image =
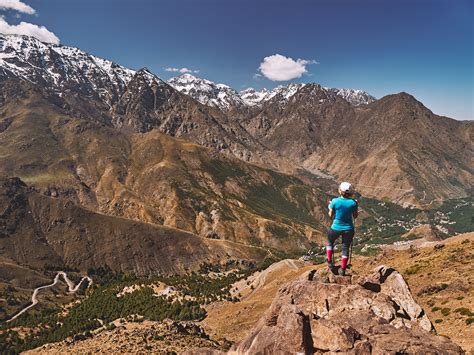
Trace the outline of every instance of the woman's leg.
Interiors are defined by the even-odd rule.
[[[349,230],[351,231],[346,231],[342,232],[342,249],[341,266],[344,271],[347,267],[349,254],[349,250],[353,240],[354,234],[354,230]]]
[[[333,254],[334,244],[336,240],[339,235],[339,233],[329,228],[327,235],[327,244],[326,248],[327,262],[332,264],[332,260]]]

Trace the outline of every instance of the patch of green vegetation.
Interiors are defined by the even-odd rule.
[[[467,324],[465,325],[470,325],[474,323],[474,318],[470,318],[466,319],[465,323]]]
[[[101,326],[99,319],[107,323],[119,318],[137,314],[151,320],[162,320],[166,318],[177,320],[198,320],[203,318],[206,313],[196,301],[183,300],[178,301],[156,296],[151,288],[145,287],[132,293],[124,294],[121,298],[116,295],[123,289],[122,284],[116,284],[112,286],[100,287],[91,292],[82,302],[72,307],[66,316],[61,316],[58,312],[22,317],[8,324],[9,327],[38,327],[38,332],[29,335],[21,342],[14,342],[8,341],[9,345],[8,351],[19,352],[39,346],[45,343],[60,341],[68,337],[86,333]]]
[[[451,234],[456,234],[470,232],[474,230],[474,196],[472,195],[462,199],[456,199],[444,201],[442,205],[435,210],[429,211],[430,219],[437,221],[445,220],[444,216],[448,218],[450,222],[454,222],[453,224],[449,223],[444,225]],[[437,214],[436,212],[441,212]]]
[[[423,219],[423,223],[442,226],[447,229],[450,235],[472,231],[474,230],[474,198],[471,196],[466,198],[445,201],[441,206],[428,210],[423,211],[417,208],[407,208],[385,201],[381,201],[368,198],[364,198],[359,201],[359,207],[369,214],[363,217],[356,233],[360,236],[358,243],[367,244],[390,244],[402,240],[401,236],[420,222],[418,220],[422,215]],[[416,237],[412,232],[405,240],[411,240],[416,239]]]
[[[441,319],[436,319],[435,322],[436,323],[438,324],[443,322],[443,320]]]
[[[448,316],[451,312],[451,309],[449,308],[442,308],[441,310],[441,314],[444,316]]]
[[[241,169],[239,165],[236,163],[233,164],[226,160],[220,159],[211,159],[208,161],[202,161],[202,169],[210,174],[215,181],[220,184],[224,185],[227,179],[231,177],[241,177],[246,176],[245,171]]]
[[[365,245],[367,246],[359,245],[355,245],[353,248],[353,253],[358,255],[367,256],[373,256],[377,255],[380,251],[380,247],[379,247],[376,245]]]
[[[413,234],[415,233],[411,233],[409,234],[404,238],[407,240],[413,240],[418,239],[417,235]]]
[[[404,272],[408,275],[414,275],[418,273],[421,270],[422,266],[421,264],[416,264],[411,266]]]
[[[307,224],[313,227],[317,227],[318,223],[312,215],[305,209],[298,206],[293,202],[285,194],[286,189],[273,185],[267,184],[263,185],[255,186],[250,187],[248,194],[242,202],[246,204],[257,213],[266,218],[288,224],[298,222],[303,224]]]
[[[464,296],[460,296],[456,297],[456,300],[463,300],[464,298]]]
[[[73,306],[65,316],[61,314],[60,310],[43,308],[35,312],[29,312],[10,323],[4,323],[0,328],[0,354],[15,354],[25,350],[40,346],[45,343],[56,342],[71,336],[87,337],[91,331],[100,327],[99,319],[107,324],[116,319],[126,318],[133,315],[139,315],[145,319],[160,321],[166,318],[176,320],[199,320],[205,318],[206,312],[201,306],[210,302],[219,300],[238,301],[236,297],[231,297],[230,290],[232,284],[258,270],[262,270],[275,262],[275,258],[269,258],[259,266],[251,264],[238,268],[234,262],[219,266],[207,264],[203,264],[199,273],[194,272],[186,275],[160,276],[145,278],[139,278],[132,276],[113,272],[107,267],[87,270],[89,275],[94,281],[93,285],[87,290],[86,295],[81,302]],[[156,295],[150,285],[162,282],[172,287],[186,297],[176,299]],[[13,328],[19,326],[38,329],[23,340]],[[121,296],[116,297],[125,287],[132,285],[143,285],[139,289]],[[209,272],[219,273],[210,277]],[[223,273],[230,268],[234,271]]]
[[[432,285],[431,285],[422,289],[418,294],[419,296],[424,295],[432,295],[440,292],[448,287],[449,285],[445,283],[440,283],[442,284]]]
[[[441,308],[436,306],[431,309],[432,312],[436,312],[440,310],[441,310]]]
[[[461,315],[466,316],[473,317],[474,315],[474,313],[469,310],[468,308],[462,307],[454,310],[454,312],[461,314]]]
[[[406,208],[396,204],[386,201],[381,202],[377,200],[369,198],[363,198],[360,204],[365,210],[374,215],[378,217],[383,217],[389,220],[392,218],[395,218],[400,221],[409,222],[415,219],[417,214],[421,210],[414,208]]]

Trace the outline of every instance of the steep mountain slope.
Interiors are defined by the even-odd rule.
[[[110,105],[119,98],[134,75],[135,71],[86,53],[76,48],[41,42],[33,37],[16,35],[0,35],[0,78],[4,79],[8,77],[19,77],[37,84],[44,88],[63,94],[72,91],[79,93],[84,96],[92,96]]]
[[[247,244],[258,245],[285,250],[301,250],[320,240],[327,221],[324,211],[326,195],[315,187],[303,183],[297,178],[258,167],[231,157],[227,157],[186,141],[178,140],[154,130],[141,134],[128,132],[91,119],[74,117],[62,108],[61,101],[55,107],[46,94],[27,83],[7,82],[2,89],[4,99],[0,116],[5,128],[0,135],[0,172],[10,176],[18,176],[47,195],[66,197],[75,203],[105,214],[182,229],[205,237],[225,239]]]
[[[0,35],[0,81],[5,84],[9,80],[25,80],[35,85],[42,91],[48,94],[48,100],[55,105],[59,105],[71,115],[129,131],[142,132],[158,129],[170,135],[186,138],[220,152],[234,155],[244,160],[262,163],[269,160],[275,166],[289,166],[290,164],[276,154],[269,151],[245,131],[238,122],[231,120],[219,109],[200,104],[189,96],[181,93],[145,69],[137,71],[125,68],[110,61],[93,56],[76,48],[40,42],[33,37],[13,35]]]
[[[281,100],[272,99],[255,115],[242,123],[255,138],[271,149],[301,164],[309,170],[322,169],[332,173],[339,179],[352,181],[364,195],[423,205],[439,199],[453,198],[465,196],[472,187],[474,166],[471,158],[473,149],[472,123],[464,123],[435,115],[413,97],[404,93],[387,96],[367,105],[355,107],[339,97],[333,92],[329,92],[317,85],[305,85],[283,105]]]
[[[37,86],[50,103],[61,108],[66,115],[127,132],[148,132],[155,129],[170,135],[187,139],[221,153],[235,156],[240,159],[294,174],[301,166],[318,175],[332,175],[336,179],[351,179],[362,193],[373,197],[390,199],[398,202],[428,206],[441,200],[466,196],[472,187],[473,174],[472,151],[473,123],[463,123],[434,115],[411,96],[404,94],[391,95],[373,102],[374,98],[362,91],[324,88],[316,84],[292,84],[269,91],[246,90],[239,94],[230,88],[190,76],[183,76],[171,80],[183,94],[145,69],[134,71],[90,55],[75,48],[42,43],[30,37],[3,34],[0,38],[0,76],[3,94],[0,101],[21,97],[21,90],[14,80],[26,80]],[[5,117],[0,124],[0,131],[7,129],[12,117]]]
[[[1,178],[0,183],[0,247],[3,257],[19,264],[42,269],[47,265],[66,266],[84,270],[106,266],[117,272],[130,273],[136,275],[173,274],[196,270],[204,263],[224,263],[230,260],[238,261],[243,260],[257,262],[266,256],[266,252],[260,249],[221,241],[206,239],[175,229],[105,215],[93,212],[76,205],[66,198],[45,196],[27,187],[19,178]]]

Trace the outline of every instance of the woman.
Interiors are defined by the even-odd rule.
[[[341,267],[339,270],[339,275],[345,275],[348,262],[349,249],[352,243],[354,235],[354,221],[358,215],[358,203],[353,197],[354,192],[351,184],[347,182],[342,182],[339,187],[339,191],[340,197],[333,199],[329,204],[329,215],[333,222],[328,232],[328,241],[326,249],[328,267],[333,273],[335,268],[332,261],[334,244],[338,237],[342,235],[342,250]]]

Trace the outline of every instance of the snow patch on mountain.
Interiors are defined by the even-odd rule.
[[[74,89],[86,95],[96,95],[109,104],[121,94],[136,72],[113,62],[91,55],[76,48],[42,42],[33,37],[21,35],[0,35],[0,77],[19,77],[51,89],[59,93],[63,93],[69,90]]]
[[[265,88],[260,91],[258,91],[253,88],[247,88],[247,89],[240,91],[239,94],[242,99],[246,105],[251,106],[253,106],[259,104],[259,103],[264,101],[266,97],[271,93],[266,89]]]
[[[163,81],[146,69],[142,69],[138,72],[115,63],[89,54],[77,48],[42,42],[33,37],[20,35],[0,35],[0,78],[17,77],[27,80],[53,91],[60,95],[64,95],[71,91],[77,92],[85,96],[97,97],[111,107],[123,95],[132,79],[140,72],[149,86],[164,85]],[[177,90],[195,99],[205,105],[216,107],[224,111],[234,108],[259,106],[270,100],[279,100],[280,104],[285,104],[302,88],[309,84],[291,84],[284,86],[279,86],[271,90],[263,89],[259,91],[251,88],[238,92],[225,84],[220,84],[186,73],[177,77],[169,79],[167,83]],[[320,89],[325,91],[328,96],[339,96],[356,106],[371,103],[375,98],[362,90],[322,88],[318,85]]]
[[[186,72],[185,74],[169,79],[168,83],[177,90],[195,99],[205,105],[216,107],[222,110],[226,111],[233,107],[245,105],[244,101],[236,91],[227,85],[214,83],[214,82],[196,77]]]
[[[376,100],[376,99],[365,91],[353,89],[342,89],[321,87],[321,86],[314,84],[295,84],[293,83],[286,86],[278,86],[270,91],[264,88],[260,91],[250,88],[241,91],[240,94],[245,103],[249,106],[254,106],[261,105],[275,97],[279,97],[282,104],[286,102],[297,93],[300,89],[309,85],[315,86],[320,93],[322,90],[327,98],[335,98],[335,96],[339,96],[353,105],[357,106],[370,103]]]
[[[341,97],[350,103],[355,106],[364,105],[369,104],[377,99],[364,91],[355,89],[347,89],[327,88],[323,89],[334,92],[337,96]]]

